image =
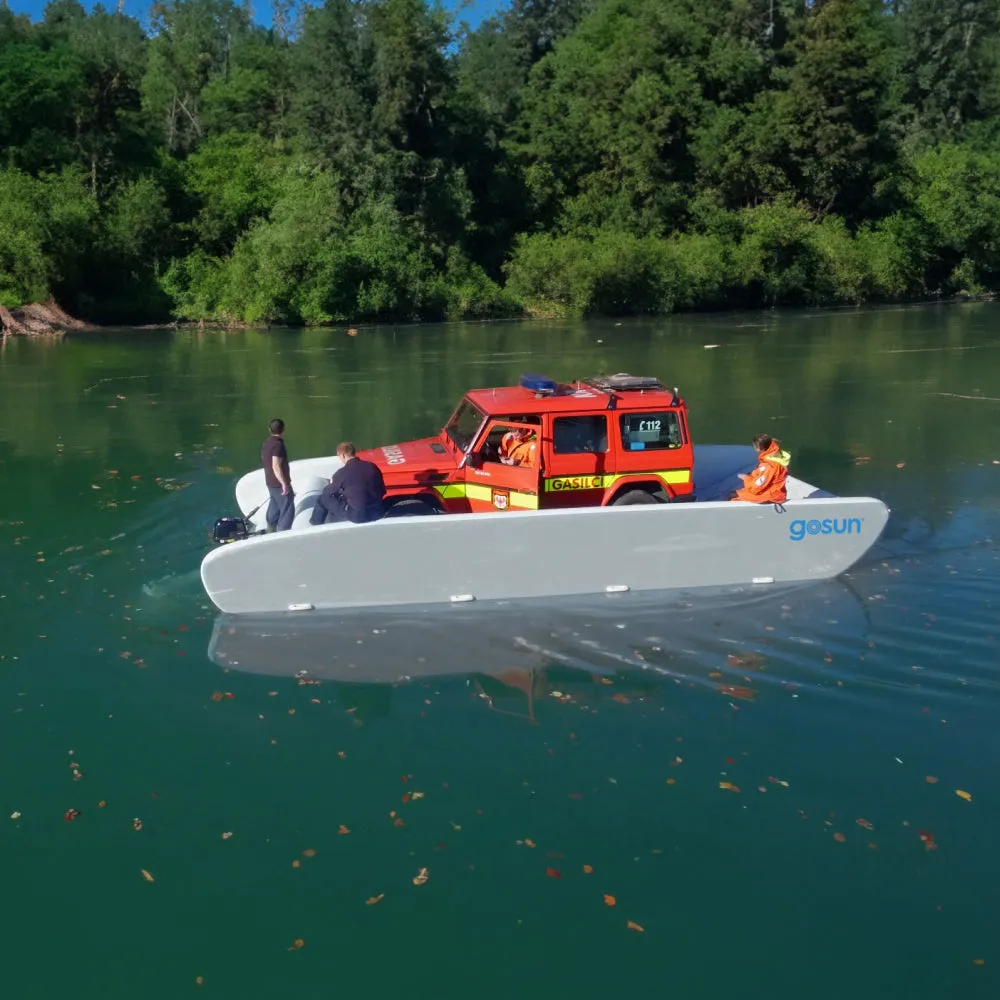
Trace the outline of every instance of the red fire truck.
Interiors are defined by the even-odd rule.
[[[524,374],[515,386],[469,390],[438,436],[362,451],[359,456],[379,464],[385,480],[387,513],[392,516],[675,502],[694,499],[693,454],[684,399],[655,378],[623,374],[583,379],[565,385],[537,374]],[[515,466],[501,461],[501,444],[505,436],[520,428],[534,445],[530,461]]]

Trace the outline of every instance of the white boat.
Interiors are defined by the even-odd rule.
[[[744,586],[761,588],[831,579],[846,571],[877,542],[890,514],[883,501],[870,497],[840,497],[790,475],[784,504],[727,502],[726,495],[756,463],[756,454],[749,446],[694,446],[695,502],[476,512],[429,517],[387,517],[369,524],[336,523],[313,526],[308,522],[315,500],[341,462],[333,455],[289,463],[297,511],[290,531],[254,535],[213,549],[202,560],[201,575],[206,592],[219,610],[232,614],[258,614],[683,590],[703,587]],[[236,502],[252,532],[263,530],[267,492],[260,468],[242,477],[236,485]]]

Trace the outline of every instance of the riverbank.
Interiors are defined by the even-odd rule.
[[[98,324],[76,319],[51,300],[45,303],[32,303],[13,310],[0,306],[0,336],[62,337],[71,332],[92,332],[124,328],[121,324]],[[391,319],[354,326],[346,326],[340,323],[289,324],[264,322],[256,323],[232,320],[176,319],[130,326],[131,330],[193,330],[226,332],[296,328],[341,329],[349,336],[357,336],[360,331],[386,325],[430,325],[423,321],[410,319]],[[639,315],[604,315],[578,316],[555,312],[525,312],[521,315],[475,320],[485,326],[497,323],[525,322],[568,319],[615,320],[718,313],[720,317],[743,313],[747,315],[759,313],[760,310],[704,309],[688,309],[670,313],[649,312]],[[950,296],[931,296],[900,302],[869,305],[871,309],[904,306],[948,305],[996,301],[996,295],[991,292],[976,294],[961,292]],[[858,304],[840,303],[820,306],[774,306],[768,311],[779,313],[813,309],[818,312],[832,312],[858,309]]]
[[[32,303],[13,310],[0,305],[0,336],[14,335],[44,337],[60,337],[71,331],[80,331],[97,328],[92,325],[72,317],[53,301],[42,303]]]

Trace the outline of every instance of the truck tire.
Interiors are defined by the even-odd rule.
[[[618,496],[611,504],[617,506],[643,504],[653,504],[661,502],[656,496],[644,490],[638,489],[633,489],[625,492]]]
[[[419,497],[413,497],[400,500],[394,503],[386,510],[385,517],[426,516],[442,514],[441,509],[429,501]]]

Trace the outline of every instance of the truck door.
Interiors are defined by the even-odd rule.
[[[607,483],[606,478],[609,440],[607,414],[603,411],[597,413],[554,415],[545,417],[551,423],[551,433],[546,434],[545,476],[541,498],[541,507],[564,507],[599,506],[602,502]]]
[[[518,423],[500,418],[489,421],[468,457],[465,467],[466,496],[471,512],[538,509],[542,464],[541,424]],[[518,430],[522,431],[526,439],[525,446],[520,451],[521,464],[505,464],[501,459],[504,438]]]

